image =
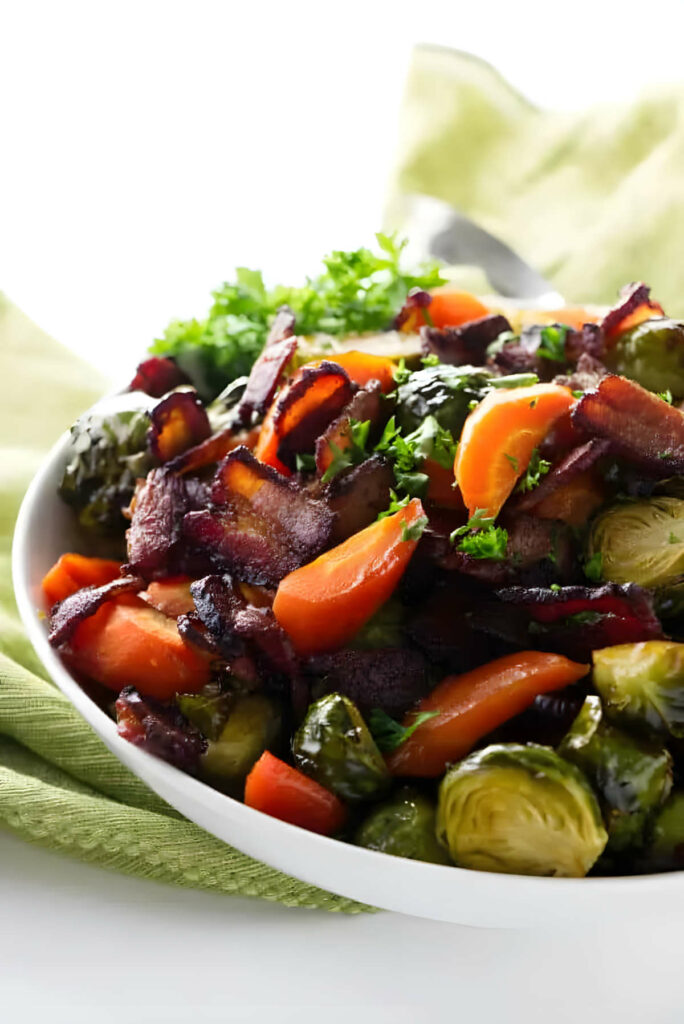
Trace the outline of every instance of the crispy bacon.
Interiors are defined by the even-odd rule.
[[[136,492],[131,524],[126,536],[129,565],[133,570],[149,580],[175,572],[181,571],[181,566],[176,564],[183,535],[183,518],[190,510],[206,503],[206,491],[200,482],[177,476],[164,467],[152,470]]]
[[[295,455],[303,453],[312,453],[317,440],[332,422],[340,415],[351,400],[355,392],[355,387],[342,367],[332,362],[325,360],[315,367],[303,367],[298,375],[277,400],[272,420],[272,426],[279,440],[277,456],[282,463],[292,469],[295,464]]]
[[[584,354],[595,360],[601,360],[605,357],[606,348],[605,337],[601,325],[593,323],[585,323],[580,330],[568,330],[565,341],[565,354],[570,362],[577,363]]]
[[[196,771],[200,758],[207,748],[208,741],[195,726],[191,725],[174,705],[165,706],[150,698],[141,696],[131,685],[122,690],[116,702],[117,728],[120,736],[135,745],[185,771]]]
[[[183,528],[186,537],[207,551],[215,565],[228,569],[247,582],[276,585],[285,575],[313,558],[323,550],[330,540],[334,523],[334,515],[324,502],[314,498],[271,468],[261,463],[245,448],[238,448],[227,456],[219,468],[212,492],[213,502],[222,507],[215,511],[203,510],[191,513],[185,517]]]
[[[432,301],[432,297],[429,292],[419,288],[414,288],[408,294],[403,306],[395,318],[394,325],[395,329],[399,330],[407,324],[417,312],[428,307]]]
[[[600,384],[602,379],[610,373],[602,361],[585,351],[579,357],[574,371],[570,374],[562,374],[554,377],[552,382],[568,387],[572,390],[585,392],[595,390]]]
[[[335,545],[374,522],[380,512],[388,508],[390,501],[390,491],[395,485],[394,473],[390,464],[383,456],[377,454],[357,466],[334,477],[328,487],[327,503],[335,517],[331,538],[331,544]]]
[[[182,453],[167,464],[167,468],[173,473],[182,474],[195,471],[208,465],[219,462],[231,451],[242,445],[248,448],[253,448],[259,433],[259,428],[254,428],[250,430],[236,430],[232,427],[227,427]]]
[[[632,381],[616,375],[609,375],[603,379],[596,391],[585,394],[575,407],[572,414],[573,423],[590,434],[609,439],[613,452],[638,465],[650,475],[662,478],[684,473],[684,413]]]
[[[339,692],[349,697],[363,713],[378,707],[394,717],[400,716],[425,695],[430,687],[425,659],[418,651],[407,648],[383,648],[370,650],[359,650],[347,649],[314,657],[307,664],[306,671],[318,679],[311,689],[315,698],[331,692]]]
[[[246,388],[237,410],[238,423],[248,425],[254,415],[263,415],[272,402],[278,387],[283,381],[286,369],[291,362],[297,349],[297,339],[290,334],[283,334],[278,341],[269,341],[252,367]],[[272,329],[276,327],[279,313]],[[282,335],[281,324],[277,329]],[[279,336],[274,333],[274,338]]]
[[[664,311],[660,304],[650,299],[650,288],[642,282],[635,282],[621,289],[620,300],[605,316],[601,324],[602,329],[609,346],[615,342],[621,333],[652,317],[665,316]]]
[[[424,355],[436,354],[442,363],[453,365],[483,365],[486,359],[486,348],[504,332],[511,330],[511,325],[504,315],[492,314],[471,321],[459,327],[438,328],[425,326],[420,329],[421,347]]]
[[[592,650],[623,643],[632,643],[663,637],[662,626],[654,610],[652,597],[649,592],[634,584],[606,584],[598,587],[578,586],[564,587],[559,590],[540,588],[510,587],[497,591],[498,599],[524,609],[529,616],[531,624],[530,631],[538,645],[580,659],[590,658]]]
[[[140,390],[155,398],[160,398],[168,392],[178,386],[190,383],[189,379],[172,359],[155,356],[141,362],[138,366],[134,377],[129,386],[129,390]]]
[[[211,434],[211,427],[206,411],[193,390],[172,392],[155,406],[150,413],[151,425],[148,434],[148,445],[153,455],[163,463],[170,461],[182,452],[204,440]]]
[[[87,587],[77,591],[63,600],[53,609],[50,620],[49,643],[53,646],[58,647],[67,642],[71,637],[80,623],[94,614],[106,602],[127,593],[136,593],[144,589],[146,585],[144,580],[137,576],[127,576],[108,583],[100,587]]]
[[[573,449],[555,465],[534,489],[525,494],[515,497],[508,507],[516,512],[527,512],[534,509],[558,490],[564,487],[578,475],[592,468],[598,459],[605,455],[610,449],[610,441],[600,438],[593,439]]]
[[[377,440],[380,429],[389,416],[391,404],[383,398],[382,390],[379,382],[374,380],[358,391],[343,411],[327,428],[317,440],[315,446],[316,469],[322,476],[334,460],[333,444],[338,450],[344,450],[352,444],[351,431],[352,420],[359,423],[370,421],[369,440]]]

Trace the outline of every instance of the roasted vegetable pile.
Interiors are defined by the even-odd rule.
[[[60,494],[73,507],[84,533],[107,534],[122,546],[119,559],[65,553],[43,580],[52,644],[117,722],[120,736],[254,807],[293,824],[388,854],[482,870],[560,877],[670,870],[684,866],[684,417],[684,324],[668,319],[642,283],[625,288],[615,307],[600,317],[583,312],[506,316],[444,285],[435,266],[410,274],[400,267],[401,245],[381,236],[381,252],[333,253],[323,274],[298,289],[265,289],[259,275],[246,271],[218,292],[207,321],[173,325],[138,370],[126,405],[75,424]]]

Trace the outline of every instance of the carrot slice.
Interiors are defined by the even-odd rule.
[[[455,485],[454,473],[452,468],[447,469],[435,460],[428,457],[421,462],[420,470],[427,475],[429,480],[426,496],[427,500],[442,507],[460,510],[464,509],[463,499],[459,490]]]
[[[110,582],[120,576],[120,563],[113,560],[85,556],[74,553],[64,553],[45,575],[42,581],[42,588],[47,603],[50,607],[86,586],[98,587]]]
[[[145,591],[139,594],[140,598],[152,607],[169,617],[174,618],[195,611],[195,606],[190,591],[190,585],[192,581],[189,576],[179,575],[150,583]]]
[[[78,626],[71,640],[69,659],[78,670],[105,686],[118,691],[128,684],[135,686],[141,693],[161,700],[169,699],[179,692],[197,692],[209,681],[210,665],[207,656],[185,642],[180,635],[175,621],[136,598],[129,597],[108,602]]]
[[[581,307],[565,307],[557,310],[531,311],[529,316],[529,323],[539,324],[540,322],[565,324],[576,330],[580,330],[585,323],[596,323],[600,318],[597,314],[591,313]],[[525,319],[526,323],[528,319],[526,315]]]
[[[254,450],[255,457],[265,464],[269,465],[285,476],[292,476],[290,469],[279,460],[277,454],[280,441],[273,422],[278,399],[276,398],[271,406],[264,419],[261,428]]]
[[[349,378],[362,388],[372,380],[378,380],[384,393],[391,391],[395,388],[394,374],[397,368],[396,363],[388,358],[354,350],[351,350],[343,353],[331,354],[327,357],[329,361],[342,367],[346,372]],[[313,366],[319,365],[322,360],[317,360],[306,365]]]
[[[470,516],[478,509],[487,511],[488,516],[496,516],[513,489],[518,478],[527,468],[533,451],[541,442],[558,419],[569,410],[575,400],[568,388],[552,384],[538,384],[531,387],[492,391],[479,404],[468,417],[463,428],[454,464],[454,473]]]
[[[400,329],[405,332],[416,332],[423,325],[431,322],[433,326],[440,328],[447,327],[456,327],[468,322],[488,315],[490,310],[473,294],[455,289],[452,285],[448,284],[430,291],[431,301],[427,309],[428,321],[422,309],[414,307]]]
[[[465,756],[481,738],[528,707],[537,695],[562,688],[583,677],[589,669],[588,665],[576,663],[560,655],[536,651],[524,651],[503,657],[460,676],[448,676],[405,717],[404,724],[409,727],[415,719],[416,713],[437,711],[437,715],[420,724],[408,739],[388,757],[388,764],[393,775],[435,777],[443,773],[447,765]]]
[[[532,514],[540,518],[562,521],[572,526],[583,526],[591,515],[606,499],[605,491],[596,478],[595,472],[590,469],[580,473],[532,507]]]
[[[420,499],[413,499],[406,507],[358,532],[339,545],[286,576],[279,585],[273,606],[275,617],[289,635],[299,654],[309,654],[334,649],[345,644],[391,596],[405,570],[417,544],[417,539],[403,539],[406,529],[416,525],[425,517]]]
[[[281,820],[324,835],[332,835],[340,830],[346,819],[346,809],[337,796],[306,775],[266,751],[255,764],[246,779],[244,799],[245,804]]]

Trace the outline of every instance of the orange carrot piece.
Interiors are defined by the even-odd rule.
[[[112,581],[120,576],[120,563],[113,560],[85,556],[74,553],[64,553],[45,575],[42,581],[42,588],[47,603],[50,607],[86,586],[101,586]]]
[[[545,323],[558,323],[567,325],[576,330],[580,330],[585,323],[595,323],[601,318],[596,314],[589,313],[586,309],[580,307],[563,307],[565,308],[554,310],[545,310],[541,313],[537,312],[533,312],[530,316],[530,322],[539,323],[543,321]]]
[[[442,507],[460,510],[464,510],[464,503],[460,492],[455,483],[454,473],[452,468],[447,469],[435,460],[427,457],[420,465],[420,470],[428,476],[429,480],[426,499],[431,502]]]
[[[176,622],[138,599],[109,601],[77,627],[70,644],[69,660],[81,672],[107,687],[118,691],[128,684],[135,686],[142,694],[163,700],[170,699],[178,692],[197,692],[208,682],[210,671],[209,659],[205,654],[185,642],[178,632]]]
[[[419,712],[439,712],[416,728],[412,735],[387,758],[392,774],[402,776],[435,777],[442,774],[448,764],[456,761],[468,754],[481,738],[528,707],[537,695],[562,688],[583,677],[589,669],[588,665],[576,663],[560,655],[536,651],[524,651],[506,656],[459,676],[448,676],[404,718],[404,725],[410,726]]]
[[[400,329],[405,332],[415,332],[430,321],[435,327],[441,328],[448,327],[456,327],[468,322],[488,315],[490,311],[478,298],[470,293],[458,290],[451,285],[447,284],[431,291],[431,301],[427,309],[429,320],[425,317],[423,309],[413,309]]]
[[[454,473],[470,516],[478,509],[487,511],[488,516],[496,516],[513,489],[517,480],[526,470],[533,452],[561,416],[568,411],[575,401],[569,388],[551,384],[538,384],[531,387],[491,391],[469,415],[464,425],[454,463]]]
[[[651,319],[665,316],[662,306],[656,302],[650,301],[639,304],[634,310],[615,325],[612,330],[606,331],[606,340],[609,348],[614,346],[620,337],[628,331],[646,321]]]
[[[340,830],[346,820],[346,809],[337,796],[298,770],[266,751],[258,760],[246,778],[244,800],[246,805],[289,823],[323,835],[332,835]]]
[[[150,583],[145,591],[139,594],[139,597],[152,607],[172,618],[195,611],[194,601],[190,593],[190,585],[192,581],[189,576],[179,575]]]
[[[416,525],[425,515],[420,499],[413,499],[406,507],[356,533],[341,544],[285,577],[279,585],[273,606],[275,617],[288,634],[299,654],[309,654],[334,649],[345,644],[391,596],[405,570],[417,544],[415,539],[402,539],[406,529]]]
[[[389,358],[353,350],[342,353],[332,354],[326,357],[327,360],[340,366],[345,370],[349,378],[362,388],[372,380],[378,380],[381,386],[382,391],[386,393],[394,389],[395,385],[394,375],[398,365]],[[306,365],[313,366],[318,365],[324,360],[316,360]]]
[[[279,460],[277,454],[280,438],[275,429],[273,421],[278,398],[277,396],[264,418],[254,450],[255,457],[265,464],[269,465],[285,476],[292,476],[290,469]]]
[[[590,469],[577,475],[545,498],[532,508],[532,514],[540,518],[562,521],[572,526],[580,526],[585,524],[591,515],[606,499],[605,491],[597,480],[594,471]]]

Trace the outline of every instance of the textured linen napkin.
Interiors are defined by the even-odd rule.
[[[267,899],[287,905],[351,913],[372,909],[289,877],[234,850],[175,812],[116,760],[65,697],[48,680],[22,630],[11,587],[10,550],[14,522],[23,492],[49,447],[76,417],[106,391],[106,381],[37,328],[0,293],[0,379],[12,383],[6,387],[0,414],[0,824],[25,839],[109,868],[169,883]]]
[[[570,303],[612,303],[620,286],[634,280],[645,280],[671,316],[684,316],[684,263],[680,255],[684,232],[684,83],[649,89],[637,102],[599,105],[586,111],[561,113],[539,109],[520,95],[490,65],[471,55],[434,46],[418,46],[414,52],[405,89],[396,166],[386,213],[387,226],[402,228],[401,193],[420,192],[445,200],[507,243],[553,283]],[[458,275],[459,282],[489,291],[483,280],[472,275]]]

